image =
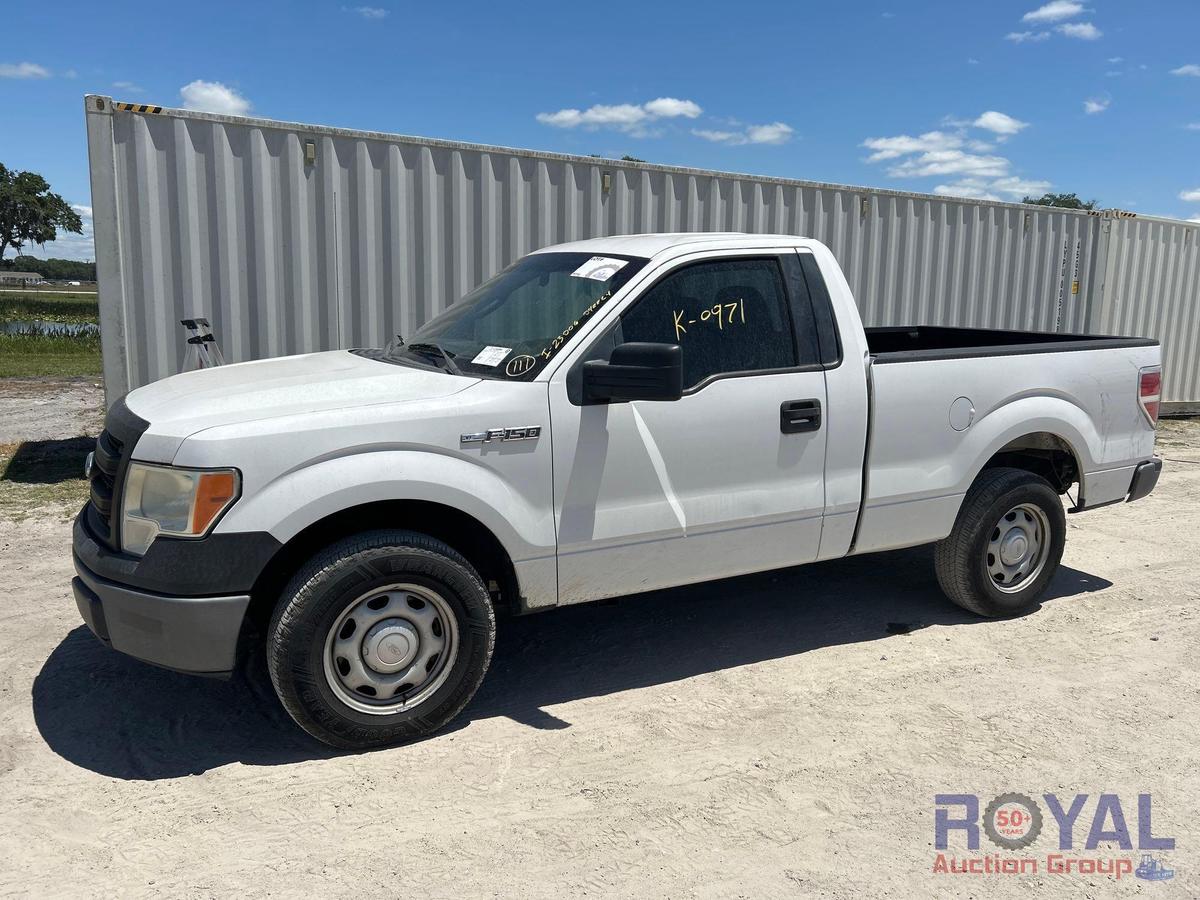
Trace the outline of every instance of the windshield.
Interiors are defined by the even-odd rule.
[[[378,358],[436,366],[468,375],[530,381],[581,326],[645,265],[646,259],[627,256],[561,252],[532,254],[517,261],[399,343],[394,341]]]

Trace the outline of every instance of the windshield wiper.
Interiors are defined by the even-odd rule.
[[[452,354],[439,344],[432,342],[419,342],[402,345],[404,349],[414,352],[427,354],[432,353],[437,355],[445,364],[445,368],[453,374],[463,376],[464,374],[459,366],[454,362]]]

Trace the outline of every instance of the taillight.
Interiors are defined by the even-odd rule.
[[[1161,391],[1161,366],[1143,368],[1139,370],[1139,402],[1143,411],[1152,427],[1156,425],[1159,415],[1159,407]]]

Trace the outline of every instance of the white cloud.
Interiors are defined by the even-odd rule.
[[[933,193],[942,196],[976,199],[990,201],[1000,201],[1004,199],[990,190],[988,181],[981,179],[964,179],[957,182],[946,184],[939,184],[933,189]]]
[[[986,111],[973,121],[973,126],[984,129],[1005,137],[1017,134],[1021,130],[1028,127],[1028,123],[1021,121],[1001,112],[993,111]]]
[[[960,150],[928,151],[916,157],[904,160],[888,169],[889,176],[905,178],[953,175],[971,175],[979,177],[1002,177],[1008,175],[1010,163],[1004,157],[966,153]]]
[[[1200,77],[1200,65],[1192,64],[1187,64],[1175,69],[1171,70],[1170,74],[1178,76],[1185,76]]]
[[[685,117],[694,119],[700,115],[702,111],[701,107],[692,101],[688,100],[681,100],[674,98],[665,97],[650,101],[642,106],[651,116],[659,118]]]
[[[1183,200],[1189,202],[1200,202],[1200,188],[1182,191],[1179,196]]]
[[[1090,98],[1084,101],[1084,109],[1086,114],[1093,115],[1101,113],[1107,110],[1111,104],[1111,100],[1107,98]]]
[[[691,133],[696,136],[717,143],[733,143],[741,136],[740,132],[700,129],[693,129]]]
[[[693,129],[692,134],[709,141],[731,145],[761,144],[778,145],[786,143],[794,134],[794,129],[781,121],[768,124],[747,126],[743,131],[734,131]]]
[[[1013,174],[1010,160],[993,152],[996,144],[1020,133],[1029,124],[1004,113],[990,109],[971,121],[949,116],[943,119],[944,129],[924,133],[916,137],[909,135],[867,138],[861,145],[873,151],[866,162],[888,162],[887,175],[897,178],[947,177],[933,189],[939,195],[996,200],[1019,199],[1025,195],[1044,193],[1050,186],[1050,182],[1026,179]],[[973,136],[972,129],[990,132],[986,140]]]
[[[940,131],[930,131],[915,137],[907,135],[866,139],[861,145],[876,152],[867,158],[867,162],[877,162],[915,153],[940,151],[961,148],[964,140],[959,136]]]
[[[1017,198],[1032,195],[1036,196],[1047,192],[1052,185],[1050,181],[1038,180],[1027,180],[1014,176],[1009,178],[997,179],[992,185],[994,189]]]
[[[637,136],[647,136],[646,124],[659,119],[686,118],[694,119],[702,113],[701,107],[692,101],[666,97],[661,97],[642,104],[594,105],[585,110],[570,108],[562,109],[555,112],[537,114],[536,119],[543,124],[561,128],[585,127],[590,129],[611,128]]]
[[[1082,3],[1071,0],[1052,0],[1044,5],[1023,15],[1021,21],[1036,23],[1056,22],[1079,15],[1084,9]]]
[[[367,6],[356,7],[351,10],[363,18],[369,20],[381,20],[385,18],[390,14],[388,10],[383,8]]]
[[[112,84],[113,89],[121,90],[130,93],[141,93],[145,90],[140,86],[133,82],[127,81],[117,81]]]
[[[781,122],[776,122],[767,124],[747,126],[746,135],[750,144],[780,144],[785,143],[794,135],[794,130],[789,126]]]
[[[1101,38],[1103,33],[1090,22],[1084,22],[1082,23],[1068,23],[1057,26],[1056,30],[1065,36],[1083,40],[1095,40]]]
[[[1022,32],[1010,32],[1005,39],[1015,43],[1036,42],[1040,42],[1048,40],[1051,36],[1050,32],[1046,31],[1035,32],[1033,31],[1026,31]]]
[[[1188,130],[1196,131],[1200,131],[1200,122],[1194,122],[1186,125],[1185,128]]]
[[[973,57],[969,57],[966,62],[970,65],[979,65],[981,61]]]
[[[25,79],[42,79],[51,77],[50,71],[41,65],[28,62],[18,63],[0,63],[0,78]]]
[[[1025,180],[1015,176],[1010,176],[1004,178],[990,179],[967,177],[952,183],[938,185],[934,189],[934,193],[942,196],[965,197],[986,200],[1019,200],[1026,196],[1037,196],[1043,194],[1052,186],[1049,181]]]
[[[1118,56],[1107,58],[1107,62],[1114,65],[1122,63],[1125,58]]]
[[[537,115],[537,121],[558,127],[571,128],[581,125],[600,126],[629,127],[648,120],[649,116],[642,106],[630,104],[618,105],[595,105],[584,111],[576,109],[563,109],[553,113],[541,113]]]
[[[251,111],[251,102],[243,97],[235,90],[221,83],[196,80],[179,89],[184,109],[228,115],[245,115]]]

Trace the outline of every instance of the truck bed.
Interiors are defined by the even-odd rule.
[[[911,360],[948,359],[1053,352],[1108,349],[1126,347],[1153,346],[1158,342],[1148,338],[1071,334],[993,329],[948,327],[920,325],[910,326],[865,328],[868,348],[877,363],[900,362]]]
[[[1080,502],[1085,508],[1124,498],[1137,463],[1152,456],[1155,433],[1138,403],[1139,370],[1161,362],[1154,340],[969,329],[917,327],[868,329],[871,410],[863,503],[855,548],[865,552],[939,540],[950,532],[964,496],[984,461],[1011,441],[1030,435],[1053,434],[1071,447],[1081,479]]]

